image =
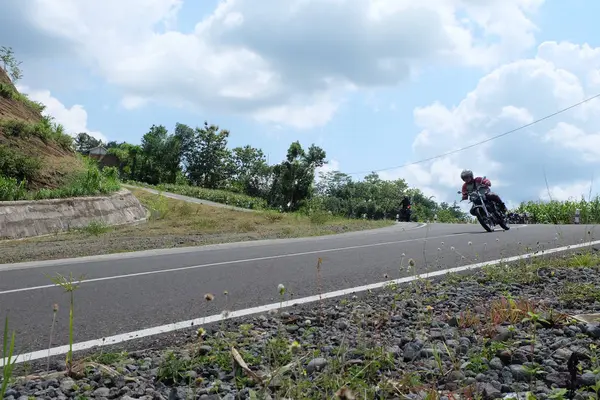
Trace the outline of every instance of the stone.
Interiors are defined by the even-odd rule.
[[[308,374],[310,374],[317,371],[321,371],[328,363],[326,359],[324,358],[315,358],[309,362],[306,369]]]

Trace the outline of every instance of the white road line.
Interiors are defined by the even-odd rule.
[[[423,274],[356,287],[329,292],[320,295],[316,295],[275,303],[229,312],[226,318],[223,314],[218,314],[145,329],[103,338],[73,344],[73,352],[80,351],[110,345],[185,329],[194,326],[199,326],[224,320],[257,314],[288,307],[315,302],[321,299],[328,299],[381,288],[393,283],[400,284],[411,282],[418,279],[435,277],[451,273],[461,272],[499,264],[512,262],[521,260],[600,244],[600,240],[566,246],[500,259],[431,272]],[[16,364],[41,359],[48,357],[67,354],[69,345],[56,347],[17,355],[14,360]],[[0,367],[4,366],[3,360],[0,358]]]
[[[174,268],[149,271],[127,274],[116,275],[82,280],[81,283],[87,283],[112,280],[129,278],[150,275],[183,271],[209,267],[227,265],[286,258],[323,253],[337,252],[365,248],[383,246],[417,241],[421,241],[451,237],[469,234],[470,233],[459,233],[455,234],[444,235],[426,238],[419,238],[360,245],[310,251],[269,256],[219,262],[209,263],[204,264]],[[46,285],[34,286],[0,291],[0,295],[51,288],[57,286],[54,284],[48,284]]]

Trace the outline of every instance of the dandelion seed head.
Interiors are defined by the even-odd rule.
[[[204,299],[208,302],[212,301],[213,299],[214,301],[214,295],[210,293],[208,293],[204,295]]]
[[[283,284],[279,284],[278,287],[278,291],[281,296],[283,296],[285,292],[285,286]]]
[[[470,240],[468,243],[469,246],[472,246],[472,242]]]
[[[451,251],[455,251],[455,247],[453,246],[451,246],[450,249]]]

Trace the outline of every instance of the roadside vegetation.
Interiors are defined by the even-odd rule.
[[[152,249],[203,245],[221,243],[267,239],[292,238],[335,234],[353,231],[386,227],[395,224],[392,220],[374,220],[349,219],[332,215],[322,211],[306,213],[301,212],[285,213],[273,210],[259,210],[251,212],[237,211],[229,209],[185,202],[150,193],[142,189],[132,189],[133,193],[148,210],[149,218],[146,222],[135,225],[115,226],[108,226],[99,221],[95,221],[87,226],[61,234],[15,241],[0,241],[0,252],[4,263],[83,256]]]
[[[596,253],[584,251],[576,254],[526,260],[508,265],[489,266],[465,275],[449,275],[436,281],[419,278],[405,286],[391,282],[381,290],[321,301],[316,305],[285,307],[294,288],[281,284],[273,289],[273,295],[280,303],[280,307],[264,315],[228,319],[228,292],[221,294],[206,293],[203,301],[223,308],[223,321],[194,327],[194,337],[182,331],[178,346],[137,351],[130,354],[123,349],[110,348],[80,358],[70,350],[64,363],[47,360],[28,366],[11,364],[8,354],[16,352],[9,327],[5,325],[3,385],[4,396],[63,396],[82,399],[105,397],[197,398],[201,397],[253,399],[282,398],[301,399],[492,399],[501,398],[538,399],[597,398],[600,393],[600,365],[597,343],[600,333],[592,317],[583,315],[597,311],[600,259]],[[77,302],[80,278],[55,275],[51,281],[64,289],[66,308],[70,315]],[[396,271],[389,270],[388,279],[425,272],[423,268],[411,259],[401,261]],[[57,308],[55,304],[49,317],[51,347]],[[73,318],[69,318],[69,349],[73,344]],[[317,259],[315,279],[319,279],[322,262]]]
[[[558,201],[554,200],[545,202],[539,201],[533,201],[522,203],[515,212],[522,213],[527,212],[530,216],[533,223],[550,224],[572,224],[577,209],[580,210],[580,223],[585,224],[596,224],[600,223],[600,197],[587,199],[583,198],[580,200]]]
[[[0,49],[0,61],[2,65],[0,72],[0,201],[31,200],[87,196],[111,193],[120,188],[117,168],[106,168],[101,172],[93,161],[75,153],[74,138],[66,133],[63,126],[55,122],[52,117],[40,115],[45,105],[30,100],[27,96],[18,92],[14,85],[22,76],[20,64],[15,58],[11,48],[4,47]]]

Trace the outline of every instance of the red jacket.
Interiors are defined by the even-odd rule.
[[[489,179],[480,177],[475,177],[470,183],[466,183],[466,181],[462,186],[462,199],[465,200],[468,198],[468,189],[467,191],[468,186],[473,184],[474,183],[491,187],[491,182]]]

